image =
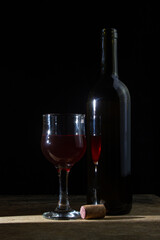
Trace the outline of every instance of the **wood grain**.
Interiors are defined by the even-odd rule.
[[[99,219],[95,220],[91,219],[86,220],[82,219],[74,220],[60,220],[62,221],[44,219],[41,214],[45,211],[48,211],[55,208],[57,201],[57,197],[48,195],[44,196],[0,196],[0,239],[6,240],[11,239],[15,240],[20,239],[40,240],[45,239],[45,240],[52,239],[73,239],[77,240],[82,239],[115,239],[119,240],[124,239],[130,240],[134,239],[153,240],[160,240],[160,198],[154,195],[135,195],[133,199],[133,207],[130,214],[118,216],[107,216],[103,219]],[[78,210],[81,205],[85,204],[85,196],[71,196],[71,205]]]

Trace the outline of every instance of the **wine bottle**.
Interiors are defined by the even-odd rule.
[[[87,109],[86,113],[87,123],[87,133],[88,157],[87,161],[88,167],[88,172],[87,203],[94,203],[95,171],[92,155],[93,148],[91,139],[92,139],[91,133],[96,133],[96,129],[90,130],[96,127],[97,124],[94,123],[94,119],[97,118],[102,122],[98,124],[101,128],[99,139],[101,139],[101,150],[98,162],[96,168],[96,176],[97,198],[100,203],[104,203],[109,215],[125,214],[130,212],[132,205],[131,169],[131,106],[130,95],[128,90],[124,83],[119,80],[118,74],[117,45],[118,34],[116,29],[102,29],[101,36],[101,61],[98,79],[89,94],[87,102]]]

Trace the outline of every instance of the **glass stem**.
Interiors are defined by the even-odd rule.
[[[65,211],[69,211],[70,209],[70,207],[68,195],[68,180],[69,172],[71,171],[64,169],[60,168],[58,169],[59,183],[59,198],[58,205],[56,209],[56,210],[61,211],[59,210]]]
[[[97,173],[98,167],[97,163],[96,165],[95,163],[95,170],[94,183],[94,199],[93,204],[97,205],[98,204],[97,193],[97,177],[98,171]]]

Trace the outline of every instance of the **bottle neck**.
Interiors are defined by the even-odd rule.
[[[102,39],[101,51],[102,55],[101,56],[101,74],[104,75],[113,75],[116,77],[118,77],[118,70],[117,53],[117,31],[114,29],[104,29],[102,30],[101,41]]]

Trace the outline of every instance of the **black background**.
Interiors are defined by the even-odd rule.
[[[89,91],[94,83],[99,64],[99,51],[100,44],[99,40],[100,32],[103,27],[113,27],[117,28],[119,35],[118,45],[119,77],[127,86],[131,94],[132,106],[132,161],[133,193],[154,193],[160,195],[159,149],[160,145],[159,90],[159,34],[160,28],[158,6],[151,2],[139,3],[134,2],[122,3],[103,1],[103,4],[95,2],[89,5],[75,2],[71,4],[62,2],[56,3],[50,1],[33,2],[14,5],[16,2],[1,7],[1,63],[0,67],[1,95],[1,140],[0,175],[0,194],[24,194],[57,193],[58,185],[58,178],[55,168],[42,156],[40,145],[42,126],[42,114],[49,112],[74,112],[85,113],[85,106]],[[81,161],[75,165],[71,171],[69,181],[69,192],[76,194],[86,194],[86,154]]]

